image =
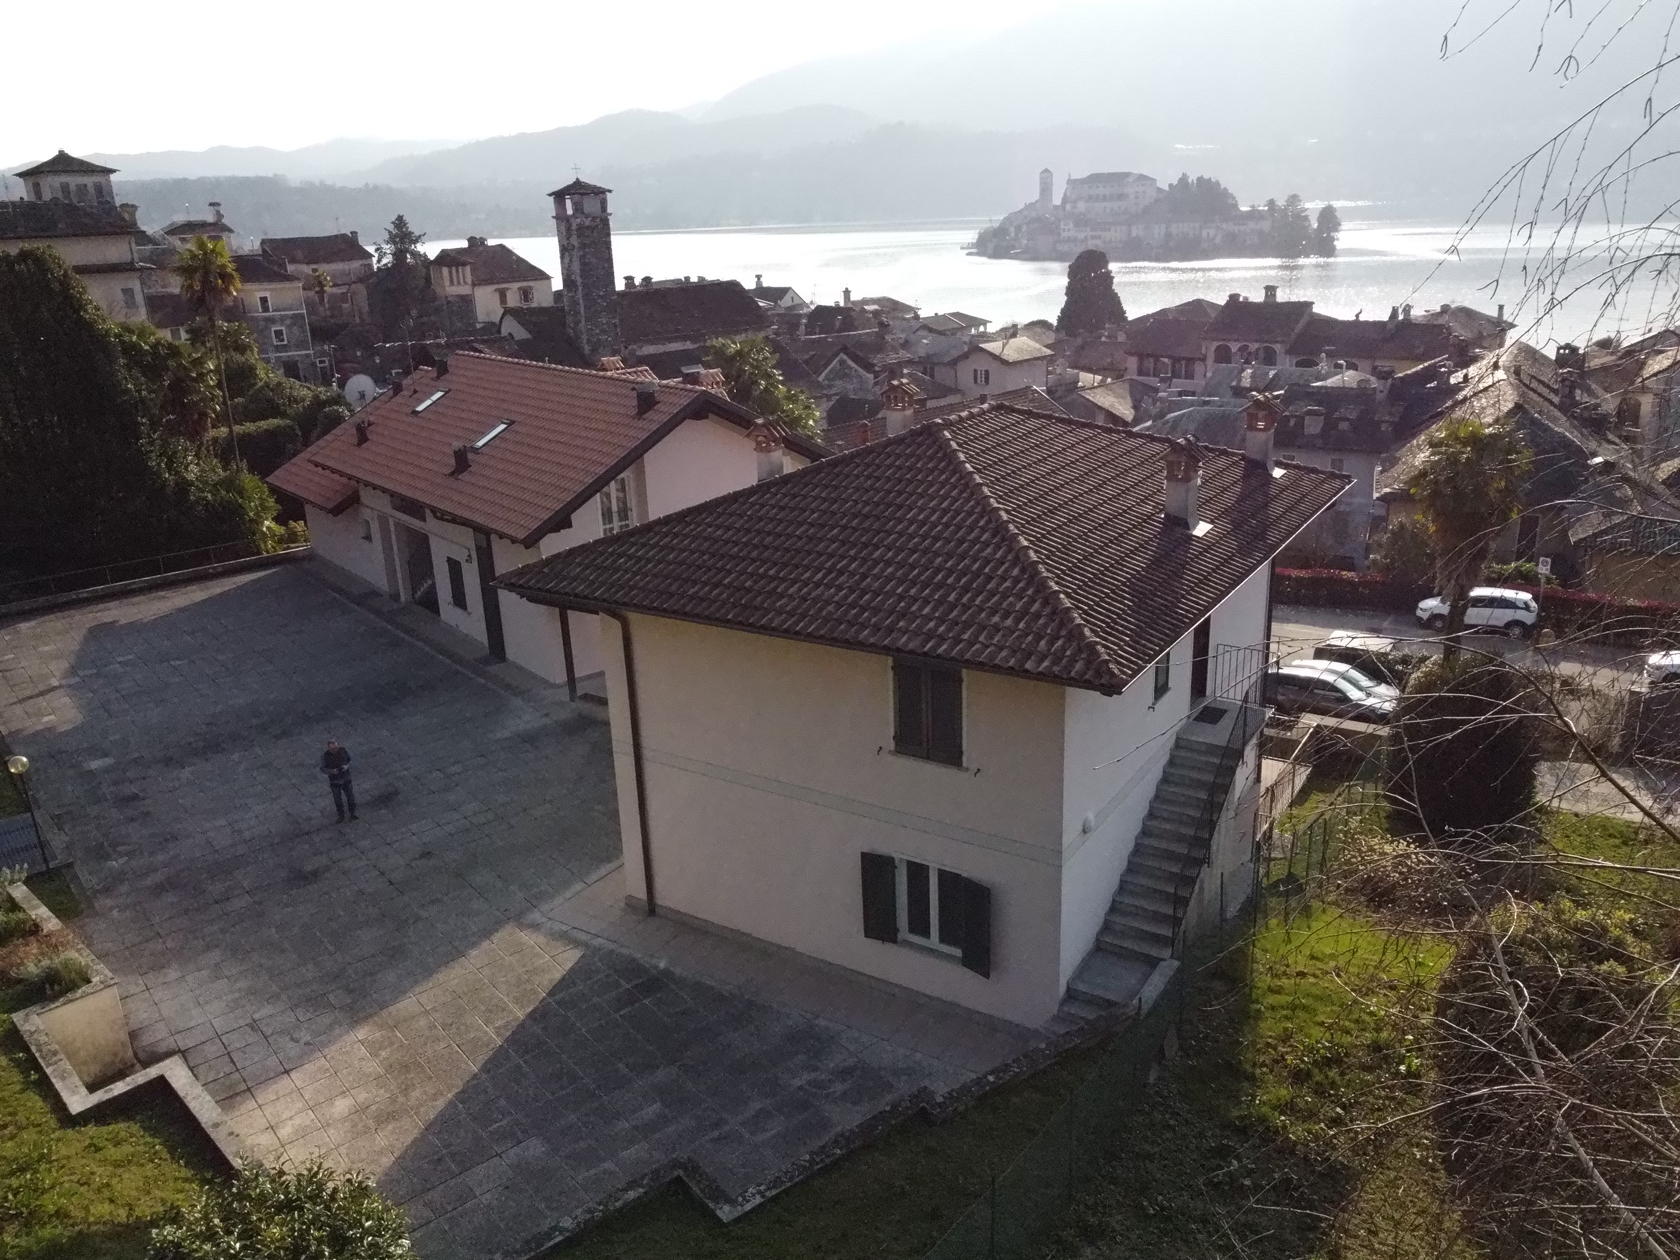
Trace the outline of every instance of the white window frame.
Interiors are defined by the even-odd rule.
[[[615,479],[598,496],[602,535],[607,536],[627,530],[637,525],[634,498],[630,481],[630,476],[627,472]]]
[[[263,292],[256,295],[257,304],[259,313],[272,313],[272,303],[270,294]]]
[[[288,346],[287,331],[283,326],[277,326],[271,329],[271,343],[275,348]]]
[[[960,872],[941,867],[924,859],[893,853],[895,865],[895,894],[898,934],[901,941],[961,959],[962,947],[944,943],[939,940],[939,876],[941,870],[958,877]],[[909,931],[908,866],[912,861],[928,869],[928,901],[930,934],[926,938]]]
[[[532,286],[521,286],[519,289],[519,300],[521,305],[532,305],[534,302],[534,290]]]

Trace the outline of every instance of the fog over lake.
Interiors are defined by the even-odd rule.
[[[1548,315],[1532,295],[1524,302],[1523,260],[1503,225],[1478,227],[1449,257],[1457,226],[1446,222],[1358,217],[1360,208],[1349,207],[1337,258],[1300,260],[1234,259],[1115,265],[1117,287],[1128,312],[1134,315],[1201,296],[1219,301],[1233,291],[1260,298],[1264,284],[1276,283],[1281,297],[1313,300],[1324,314],[1383,318],[1391,307],[1408,301],[1420,309],[1456,301],[1492,312],[1503,301],[1523,337],[1539,343],[1588,339],[1620,328],[1639,329],[1666,318],[1652,303],[1659,289],[1647,276],[1628,286],[1609,312],[1603,312],[1604,290],[1585,280],[1599,268],[1583,261],[1572,289]],[[958,308],[999,323],[1056,317],[1065,283],[1065,263],[984,259],[965,252],[985,220],[925,224],[725,229],[614,233],[617,272],[659,278],[687,275],[791,285],[810,302],[838,302],[848,286],[855,297],[885,294],[916,304],[924,313]],[[552,236],[504,240],[515,251],[559,279],[558,241]],[[464,241],[427,242],[432,252]]]

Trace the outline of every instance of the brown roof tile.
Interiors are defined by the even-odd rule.
[[[273,486],[333,515],[339,514],[358,500],[359,490],[354,482],[309,462],[294,458],[266,478]]]
[[[476,285],[530,282],[551,279],[550,275],[534,265],[504,244],[497,243],[448,248],[440,251],[430,260],[433,266],[471,266],[471,284]]]
[[[679,383],[658,383],[510,358],[461,352],[451,355],[444,376],[423,368],[408,378],[394,398],[389,391],[290,461],[317,465],[349,479],[415,499],[442,514],[522,543],[536,540],[588,500],[667,432],[686,419],[711,414],[748,430],[755,419],[743,409],[712,393]],[[473,444],[504,420],[513,423],[482,449],[471,452],[468,472],[453,474],[455,446]],[[814,459],[825,453],[822,447],[802,442],[800,452]],[[367,422],[368,441],[358,446],[355,431],[362,420]],[[653,406],[639,411],[640,389],[649,389]],[[443,395],[418,413],[414,409],[439,390]],[[286,476],[289,463],[273,476]]]
[[[618,294],[621,340],[630,347],[686,340],[699,342],[715,337],[763,330],[768,325],[762,307],[737,280],[721,280],[622,289]]]
[[[292,265],[313,265],[354,262],[372,262],[372,254],[350,233],[336,233],[327,235],[275,238],[262,238],[259,246],[262,252],[273,255]]]
[[[1289,341],[1313,313],[1312,301],[1256,301],[1238,296],[1228,299],[1207,326],[1204,336],[1210,340],[1237,342],[1280,343]]]
[[[1349,482],[1336,474],[1287,465],[1274,478],[1231,451],[1207,450],[1203,459],[1202,506],[1213,528],[1198,538],[1163,518],[1165,440],[993,402],[578,548],[506,575],[501,584],[538,602],[636,611],[873,652],[900,653],[1105,692],[1121,690],[1335,499]]]

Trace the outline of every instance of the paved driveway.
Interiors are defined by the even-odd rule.
[[[39,796],[64,827],[98,907],[80,926],[122,982],[127,1017],[144,1058],[180,1051],[260,1155],[310,1157],[369,1171],[410,1213],[423,1256],[479,1257],[507,1252],[629,1180],[688,1157],[733,1196],[915,1088],[949,1086],[1018,1046],[946,1024],[936,1045],[967,1039],[963,1066],[780,1002],[760,1001],[574,930],[585,887],[598,896],[619,850],[606,727],[595,717],[552,704],[533,708],[393,631],[296,568],[279,568],[0,625],[0,724],[39,767]],[[329,734],[352,750],[362,820],[337,826],[316,760]],[[888,999],[849,993],[835,999],[884,1010]]]

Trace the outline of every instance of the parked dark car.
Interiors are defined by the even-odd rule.
[[[1346,631],[1336,631],[1314,649],[1311,656],[1315,659],[1339,662],[1352,666],[1374,681],[1402,689],[1422,656],[1400,652],[1397,641],[1386,637],[1358,634]]]
[[[1307,713],[1374,723],[1386,723],[1392,720],[1397,697],[1395,688],[1364,675],[1353,667],[1338,662],[1304,659],[1268,669],[1265,681],[1266,703],[1283,713]]]

